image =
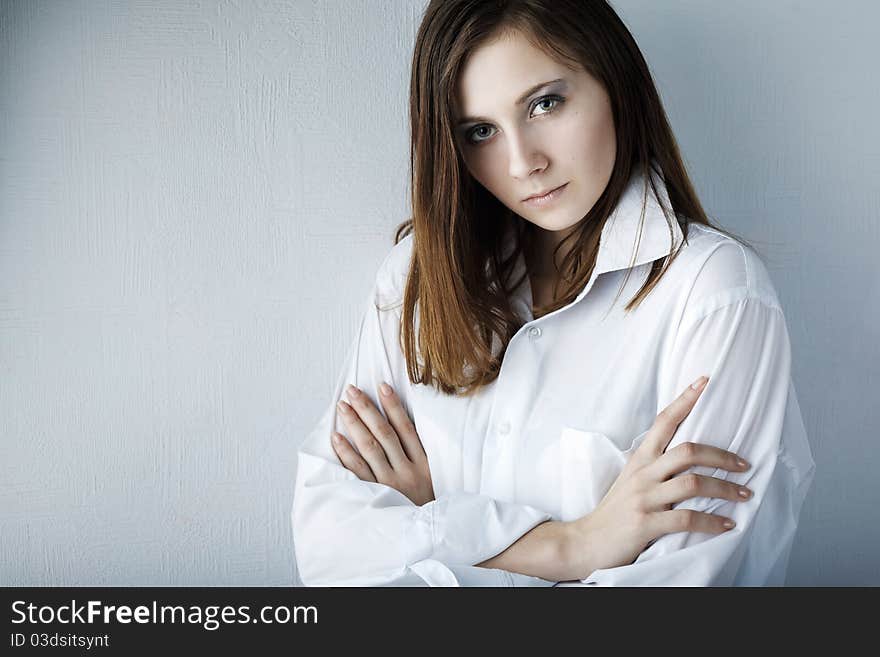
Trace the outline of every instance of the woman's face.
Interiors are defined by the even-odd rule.
[[[582,220],[602,194],[610,178],[616,155],[616,140],[609,97],[601,84],[584,70],[574,72],[534,47],[520,33],[513,33],[486,44],[474,51],[466,61],[456,91],[457,142],[470,174],[502,203],[523,218],[548,231],[565,231]],[[564,186],[562,193],[544,203],[526,203],[526,197]]]

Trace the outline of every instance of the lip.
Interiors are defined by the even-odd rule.
[[[523,200],[525,204],[536,207],[542,207],[555,201],[564,191],[568,183],[564,184],[551,190],[543,195],[537,195],[531,196]]]

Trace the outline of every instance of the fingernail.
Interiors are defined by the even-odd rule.
[[[691,386],[691,388],[697,391],[701,391],[708,381],[708,377],[703,376],[696,380]]]
[[[727,528],[732,528],[735,526],[735,522],[731,520],[727,520],[723,522],[723,526]]]
[[[384,382],[380,384],[380,389],[381,393],[385,396],[390,396],[392,392],[392,390],[390,386]]]
[[[349,384],[346,389],[347,394],[352,397],[357,397],[360,393],[359,389],[354,386],[350,384]]]
[[[737,465],[740,467],[745,468],[749,467],[749,465],[745,460],[741,459],[737,459]]]
[[[347,414],[349,409],[348,405],[344,402],[340,400],[337,404],[337,406],[340,412],[344,414]]]

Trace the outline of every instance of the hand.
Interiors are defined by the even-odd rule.
[[[351,404],[341,401],[337,405],[356,447],[357,452],[343,435],[334,432],[331,440],[334,450],[344,467],[354,473],[360,480],[380,483],[391,487],[402,493],[418,506],[435,499],[427,457],[413,424],[394,391],[387,385],[387,395],[381,394],[381,403],[390,424],[365,393],[351,384],[345,392]]]
[[[723,525],[727,518],[687,509],[671,510],[674,504],[697,496],[718,498],[741,502],[751,498],[751,491],[743,486],[717,478],[690,473],[679,477],[674,476],[696,465],[709,466],[733,472],[743,472],[751,466],[738,464],[738,455],[713,446],[690,442],[679,444],[669,452],[665,450],[679,425],[690,412],[709,379],[703,377],[695,383],[699,388],[690,387],[660,413],[642,443],[632,454],[619,476],[594,511],[580,519],[569,522],[563,550],[574,579],[584,579],[594,570],[631,564],[649,544],[664,534],[678,532],[701,532],[719,534],[732,529]],[[747,491],[747,496],[741,496],[739,491]]]

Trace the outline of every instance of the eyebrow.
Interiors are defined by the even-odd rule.
[[[545,87],[558,82],[566,83],[565,78],[558,78],[556,79],[540,83],[531,87],[527,90],[517,99],[516,104],[517,106],[521,105],[533,94]],[[461,127],[466,124],[484,121],[490,121],[487,117],[463,117],[457,121],[457,126]]]

